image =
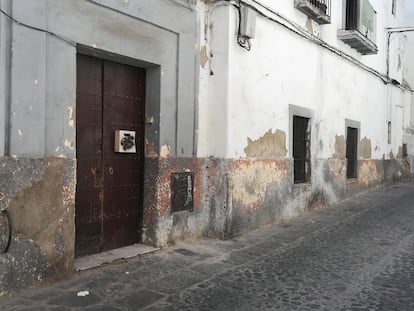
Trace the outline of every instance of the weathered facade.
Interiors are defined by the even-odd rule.
[[[369,1],[269,1],[123,0],[34,0],[1,0],[0,35],[0,190],[5,196],[1,206],[8,208],[13,223],[13,239],[8,253],[1,255],[0,293],[4,294],[17,288],[33,285],[47,278],[60,278],[73,272],[76,257],[138,242],[162,246],[179,239],[198,237],[226,238],[321,207],[370,188],[410,177],[413,172],[413,95],[409,72],[412,65],[404,50],[408,42],[404,30],[407,22],[399,13],[408,8],[409,1]],[[353,26],[347,19],[351,13],[365,17]]]

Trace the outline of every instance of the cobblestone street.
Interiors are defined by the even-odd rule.
[[[414,310],[414,183],[408,183],[367,193],[325,209],[317,211],[232,240],[221,241],[215,240],[189,241],[149,255],[115,263],[96,269],[78,273],[68,280],[21,292],[0,301],[0,310],[30,311],[44,310],[208,310]],[[84,297],[76,295],[82,291],[89,291]]]

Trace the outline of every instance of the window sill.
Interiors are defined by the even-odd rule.
[[[354,177],[356,178],[347,178],[346,181],[347,184],[356,184],[358,181],[358,177]]]
[[[293,184],[293,188],[294,192],[297,191],[311,191],[313,187],[312,188],[312,184],[309,180],[309,182],[301,183],[295,183]]]
[[[353,48],[363,55],[369,55],[378,53],[378,49],[376,44],[372,41],[366,37],[361,34],[358,30],[347,30],[339,29],[337,35],[339,39]]]

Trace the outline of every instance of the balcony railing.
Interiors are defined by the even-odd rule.
[[[372,54],[376,54],[378,51],[376,44],[376,12],[368,0],[347,0],[346,4],[345,29],[338,30],[338,38],[355,49],[363,55]]]
[[[331,22],[331,0],[295,0],[295,7],[299,10],[307,15],[318,23],[321,24],[327,24]]]

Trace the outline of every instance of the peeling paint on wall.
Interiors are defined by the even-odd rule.
[[[306,21],[305,26],[306,29],[311,33],[313,33],[313,30],[312,21],[309,17]]]
[[[62,213],[63,203],[59,195],[50,196],[50,193],[61,192],[62,186],[60,180],[62,172],[62,168],[54,167],[50,167],[46,172],[43,180],[33,184],[31,187],[23,190],[14,198],[13,203],[10,207],[13,219],[19,220],[14,222],[14,228],[15,232],[32,239],[39,246],[49,259],[55,256],[53,244],[48,242],[50,238],[54,236],[58,226],[57,220]]]
[[[74,142],[70,140],[65,139],[67,140],[64,141],[64,145],[69,148],[69,149],[74,150]]]
[[[341,159],[337,158],[332,158],[334,159],[329,159],[328,161],[330,173],[331,176],[338,180],[343,180],[345,179],[346,171],[346,162],[342,157]]]
[[[202,196],[206,195],[207,191],[203,186],[208,169],[208,165],[206,165],[206,159],[183,158],[148,158],[147,156],[146,161],[148,165],[146,168],[146,180],[144,185],[146,194],[144,198],[144,222],[142,238],[144,242],[159,246],[165,246],[168,242],[172,241],[193,235],[201,235],[203,231],[203,224],[208,227],[208,215],[200,214],[199,210],[202,203]],[[189,171],[194,172],[194,190],[193,197],[194,209],[192,212],[186,211],[175,213],[171,213],[171,173]],[[190,217],[186,214],[197,215]]]
[[[171,152],[171,147],[167,145],[163,145],[162,147],[161,145],[160,152],[160,157],[163,158],[168,158],[170,156]]]
[[[73,128],[75,128],[75,117],[74,108],[72,107],[68,107],[69,121],[69,126]]]
[[[208,60],[207,52],[207,48],[208,47],[204,46],[200,49],[200,64],[202,68],[205,68],[205,66]]]
[[[158,155],[155,149],[155,147],[153,143],[148,142],[148,140],[146,140],[145,145],[145,155],[148,157],[157,157]]]
[[[248,146],[244,149],[247,157],[252,158],[278,158],[287,156],[286,141],[286,136],[285,132],[278,130],[273,134],[271,129],[257,140],[253,141],[252,139],[248,138],[247,139]]]
[[[20,159],[0,158],[1,167],[0,174],[0,187],[6,195],[6,202],[13,224],[13,239],[9,252],[0,266],[0,295],[6,291],[12,290],[36,284],[49,277],[62,278],[71,273],[73,268],[74,206],[75,180],[75,162],[71,160],[54,158],[40,159]]]
[[[333,154],[333,158],[340,159],[345,159],[346,155],[346,144],[345,140],[344,135],[336,135],[335,138],[335,153]]]
[[[358,170],[358,175],[357,182],[361,184],[367,186],[376,182],[379,182],[376,162],[374,160],[371,160],[367,161],[360,161],[360,164]]]
[[[406,52],[407,37],[408,36],[404,35],[400,37],[398,42],[397,57],[397,71],[399,71],[402,69],[405,58]]]
[[[280,184],[281,180],[286,174],[286,168],[279,166],[275,161],[255,161],[248,160],[244,161],[233,162],[234,170],[231,176],[231,194],[232,200],[238,201],[244,206],[249,209],[251,208],[256,209],[260,207],[260,203],[264,200],[267,188],[271,184]]]
[[[372,153],[371,144],[371,140],[370,140],[366,137],[365,137],[360,141],[358,149],[358,154],[359,158],[366,159],[371,159]]]

